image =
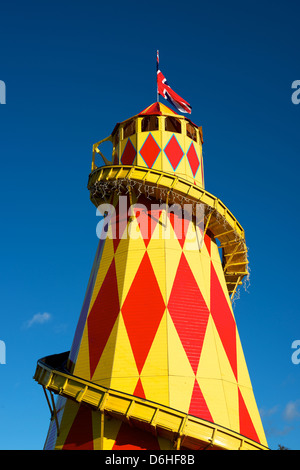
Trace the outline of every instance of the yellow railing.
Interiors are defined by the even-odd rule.
[[[181,204],[191,203],[195,204],[200,203],[204,205],[205,211],[204,232],[209,231],[219,242],[223,257],[223,269],[228,290],[232,300],[238,287],[242,282],[243,278],[248,275],[248,266],[247,249],[244,231],[241,225],[222,201],[200,187],[176,175],[142,167],[126,165],[107,165],[96,169],[90,174],[88,184],[92,202],[97,206],[102,203],[103,192],[97,195],[96,187],[102,184],[106,191],[111,182],[111,191],[115,190],[115,183],[130,184],[130,188],[134,190],[134,183],[138,184],[138,191],[148,195],[151,188],[151,195],[157,199],[165,202],[172,195],[172,201]]]
[[[268,450],[266,447],[233,431],[215,424],[156,403],[101,386],[72,375],[54,365],[57,357],[62,355],[58,355],[45,358],[38,361],[34,379],[46,390],[61,395],[78,403],[83,403],[88,406],[94,411],[105,414],[165,438],[174,443],[174,449],[186,448],[184,449],[198,450],[207,448],[225,450]],[[64,353],[64,357],[68,357],[68,353]],[[57,412],[54,408],[54,418]],[[51,401],[54,407],[54,400]]]

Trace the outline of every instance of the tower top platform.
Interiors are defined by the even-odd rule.
[[[138,166],[174,174],[204,189],[204,176],[202,152],[203,139],[202,128],[197,126],[187,118],[176,113],[163,104],[156,102],[146,108],[139,113],[121,122],[116,124],[110,136],[94,144],[92,171],[96,169],[95,154],[99,152],[106,165],[114,164]],[[104,156],[99,149],[100,144],[108,140],[112,142],[113,147],[111,160]]]

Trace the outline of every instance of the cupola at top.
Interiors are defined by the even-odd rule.
[[[189,119],[174,112],[163,104],[156,102],[145,109],[138,114],[120,123],[116,124],[110,136],[94,145],[94,154],[92,166],[92,171],[99,166],[95,160],[95,152],[102,154],[98,147],[103,141],[111,140],[113,148],[111,161],[104,157],[105,164],[138,166],[174,174],[204,188],[204,176],[202,150],[203,140],[202,127],[198,127]]]

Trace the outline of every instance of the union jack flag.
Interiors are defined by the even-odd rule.
[[[189,103],[172,90],[173,89],[169,86],[165,77],[162,73],[159,68],[159,51],[157,51],[157,93],[164,97],[171,104],[179,111],[183,113],[187,113],[191,114],[192,107]]]

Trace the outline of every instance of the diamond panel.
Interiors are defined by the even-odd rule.
[[[165,308],[165,304],[147,252],[146,252],[138,270],[122,307],[122,314],[138,369],[140,374],[143,367],[164,312]]]
[[[188,413],[194,416],[196,416],[209,421],[213,423],[213,419],[203,396],[202,392],[196,379],[195,380],[194,387],[190,405]]]
[[[117,280],[114,260],[113,260],[104,280],[90,313],[87,321],[88,325],[89,353],[90,357],[90,363],[91,377],[92,377],[110,334],[119,312],[119,302]]]
[[[185,258],[183,253],[178,267],[172,290],[168,304],[168,308],[173,321],[181,341],[194,372],[196,375],[209,315],[209,311],[204,300],[198,285]]]
[[[193,174],[193,176],[195,176],[198,170],[200,164],[195,148],[193,143],[192,143],[187,153],[187,157]]]
[[[173,133],[171,138],[165,148],[164,151],[172,166],[174,170],[175,170],[184,154],[176,138]]]
[[[132,165],[134,161],[136,154],[136,150],[133,145],[130,139],[128,139],[127,143],[124,150],[121,158],[121,162],[125,165]]]
[[[160,148],[153,137],[152,134],[149,134],[140,151],[140,153],[148,167],[151,168],[153,165],[160,151]]]
[[[236,379],[237,379],[237,359],[236,336],[236,326],[234,318],[229,306],[216,272],[212,262],[211,267],[211,313],[220,338],[227,355],[227,356]]]

